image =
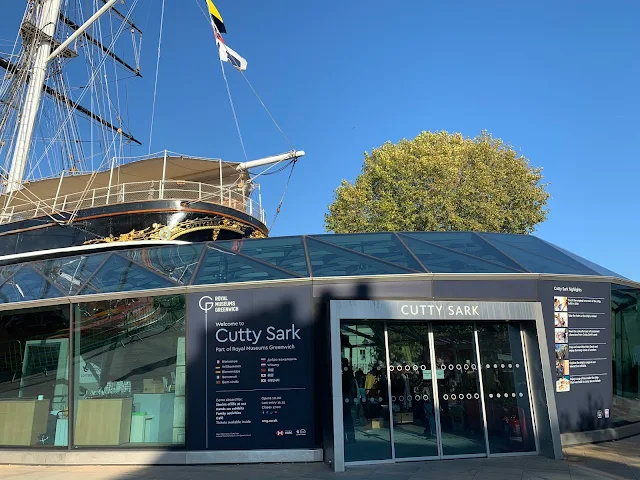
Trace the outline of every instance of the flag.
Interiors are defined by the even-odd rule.
[[[233,66],[239,70],[246,70],[247,66],[247,61],[236,52],[226,45],[223,39],[221,34],[213,22],[212,23],[215,34],[217,47],[218,47],[220,58],[222,61],[231,63]]]
[[[213,22],[219,32],[223,33],[227,33],[222,17],[218,10],[211,0],[207,0],[208,8],[211,17],[211,21]]]

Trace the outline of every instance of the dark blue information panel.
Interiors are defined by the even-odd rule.
[[[201,370],[205,409],[201,418],[205,426],[205,448],[213,450],[277,449],[284,448],[310,448],[313,442],[313,366],[312,321],[310,307],[311,287],[275,287],[261,289],[220,291],[190,295],[189,329],[197,329],[202,334],[190,337],[198,343],[198,338],[205,340],[201,350],[206,368]],[[189,411],[190,417],[198,412]]]
[[[561,432],[580,432],[611,427],[612,417],[612,369],[611,346],[612,345],[610,283],[585,282],[544,281],[540,283],[539,293],[542,305],[554,377],[554,386]]]

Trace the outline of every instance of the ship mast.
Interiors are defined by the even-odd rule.
[[[60,14],[62,0],[37,0],[41,5],[36,27],[36,33],[35,54],[25,100],[21,111],[19,127],[7,182],[6,193],[13,193],[21,188],[26,168],[43,91],[45,84],[47,69],[51,61],[66,50],[67,46],[80,35],[115,4],[118,0],[110,0],[80,27],[76,31],[73,35],[60,45],[53,39]]]
[[[43,0],[37,25],[39,39],[39,43],[36,47],[36,52],[25,101],[21,113],[21,119],[16,142],[16,146],[14,150],[7,185],[7,192],[13,192],[21,188],[23,178],[28,158],[32,138],[45,80],[48,63],[47,59],[51,51],[53,37],[58,20],[62,0]]]

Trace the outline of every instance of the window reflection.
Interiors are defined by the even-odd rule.
[[[483,324],[478,326],[478,337],[480,349],[481,366],[489,443],[491,454],[530,451],[535,451],[535,444],[530,403],[524,363],[524,358],[519,326],[508,324]]]
[[[612,285],[612,323],[613,345],[612,351],[613,363],[613,423],[617,426],[640,422],[640,290],[618,285]]]
[[[391,458],[389,418],[388,386],[384,334],[384,327],[382,323],[367,323],[354,325],[341,325],[343,412],[343,422],[345,438],[345,461],[383,460]]]
[[[479,393],[479,385],[473,325],[465,324],[434,324],[433,329],[436,363],[435,367],[440,371],[437,376],[443,455],[461,455],[486,453],[486,448],[483,428],[482,409]]]
[[[428,330],[428,324],[413,323],[408,325],[388,323],[389,336],[391,393],[391,401],[393,412],[394,440],[396,458],[423,457],[438,456],[437,433],[433,393],[433,385]]]
[[[77,304],[75,320],[75,353],[74,357],[75,379],[74,405],[75,409],[75,446],[139,447],[158,445],[184,444],[185,366],[185,300],[183,295],[144,297]]]
[[[68,445],[68,419],[69,403],[68,399],[69,317],[69,306],[65,305],[12,312],[3,312],[0,316],[0,447],[63,447]]]

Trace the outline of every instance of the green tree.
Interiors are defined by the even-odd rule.
[[[402,139],[397,145],[389,142],[365,155],[362,171],[353,183],[344,180],[334,193],[334,200],[325,216],[325,229],[337,233],[374,232],[379,231],[482,231],[512,233],[531,233],[535,226],[546,219],[548,194],[542,180],[542,168],[530,166],[529,160],[519,154],[510,146],[484,131],[475,138],[465,138],[459,133],[450,134],[444,131],[435,133],[426,131],[411,140]]]

